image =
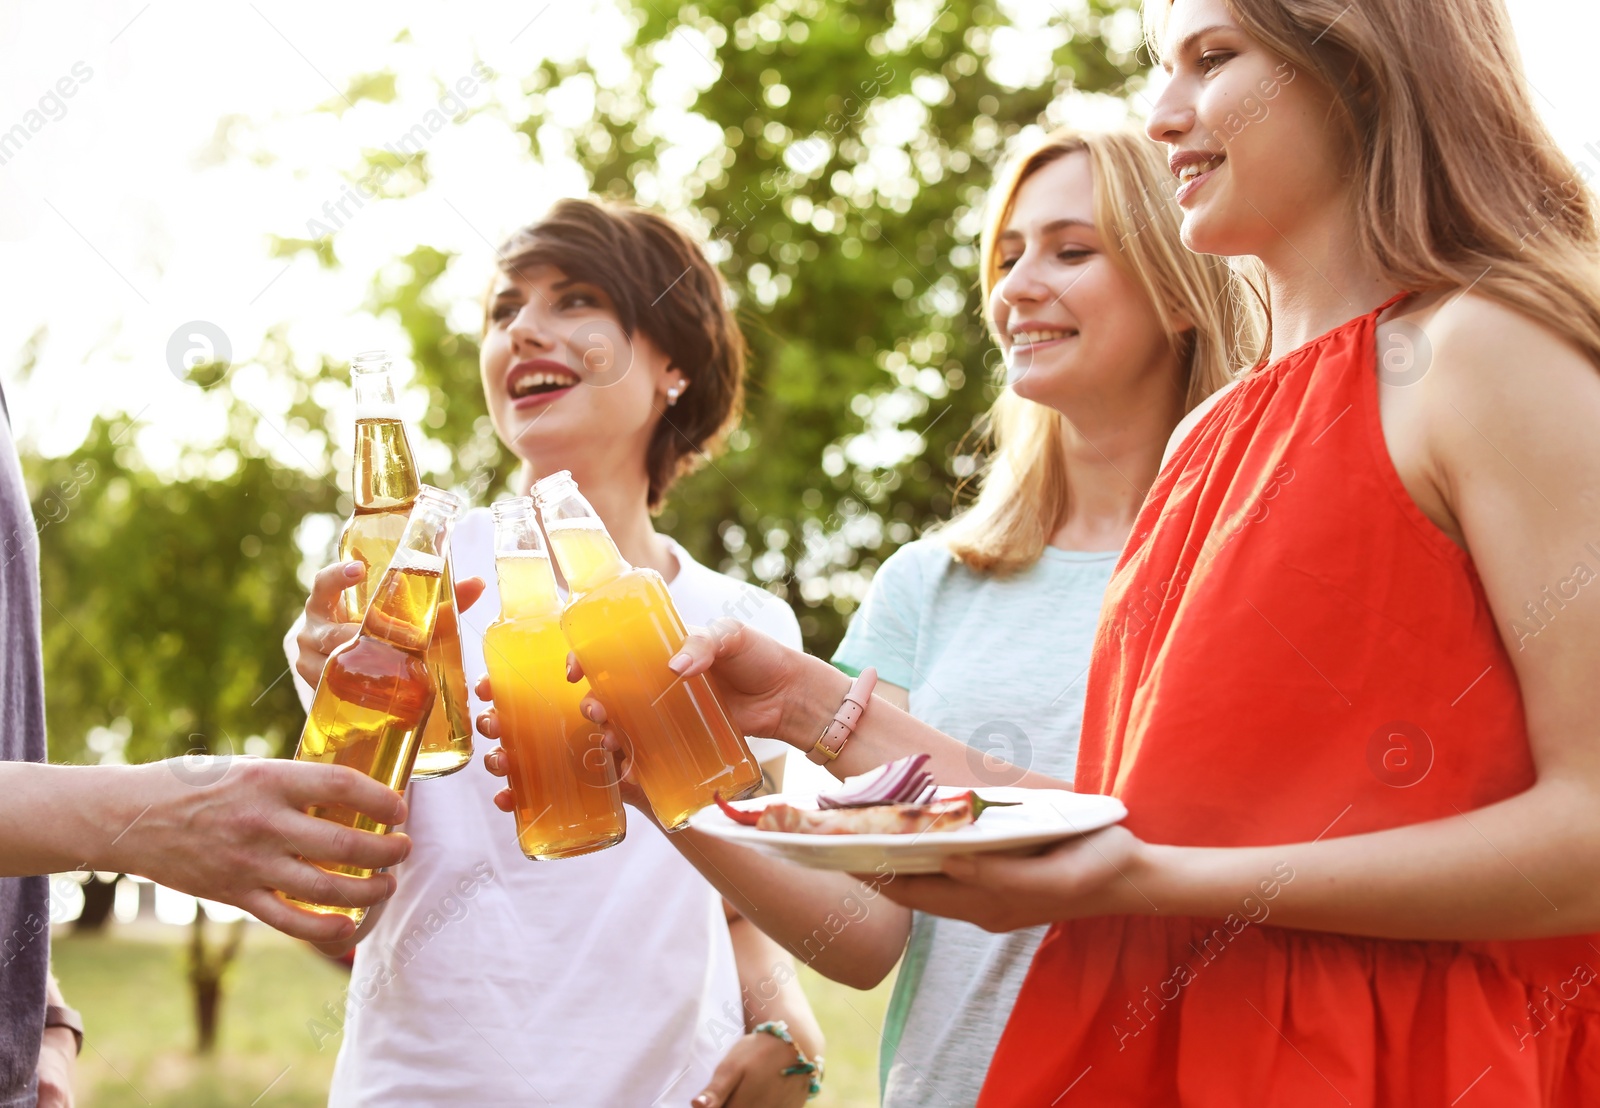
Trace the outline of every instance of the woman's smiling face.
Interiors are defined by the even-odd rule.
[[[1096,224],[1093,166],[1088,152],[1078,151],[1057,158],[1030,174],[1016,191],[1010,216],[995,239],[996,261],[1001,274],[991,290],[989,311],[1007,366],[1009,387],[1020,396],[1064,411],[1077,399],[1124,387],[1142,371],[1170,372],[1171,350],[1161,318],[1140,283],[1114,259]]]
[[[1196,252],[1223,255],[1268,255],[1295,237],[1295,231],[1345,203],[1350,185],[1331,98],[1321,86],[1243,31],[1222,0],[1172,0],[1162,34],[1163,65],[1171,77],[1148,120],[1147,134],[1167,147],[1176,183],[1176,198],[1184,212],[1183,243]]]
[[[569,280],[561,270],[549,265],[528,265],[515,272],[499,272],[490,293],[487,327],[481,346],[480,367],[488,410],[499,438],[519,457],[530,462],[540,455],[542,469],[571,467],[571,451],[614,453],[620,447],[636,447],[641,471],[647,446],[661,413],[661,396],[668,382],[682,378],[643,331],[628,335],[620,323],[610,297],[597,285]]]

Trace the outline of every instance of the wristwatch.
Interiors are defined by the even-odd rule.
[[[44,1028],[62,1027],[72,1031],[76,1045],[76,1053],[81,1054],[84,1038],[83,1021],[79,1012],[69,1007],[48,1005],[45,1011]]]

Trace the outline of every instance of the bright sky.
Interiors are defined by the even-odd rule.
[[[391,327],[358,310],[370,275],[420,241],[463,253],[444,288],[465,328],[491,256],[489,242],[585,184],[571,162],[536,166],[502,120],[485,116],[446,126],[427,147],[436,185],[417,199],[374,202],[354,211],[334,241],[347,270],[331,276],[306,259],[290,264],[267,257],[267,233],[304,237],[326,202],[339,200],[360,148],[393,142],[438,103],[438,83],[469,79],[479,58],[498,74],[492,86],[500,102],[515,104],[517,80],[542,58],[587,56],[607,83],[619,68],[626,27],[609,0],[458,4],[115,0],[77,5],[11,3],[0,6],[0,31],[11,55],[0,69],[0,133],[21,122],[65,78],[72,95],[43,105],[51,119],[19,149],[0,147],[0,286],[0,370],[19,429],[34,448],[53,454],[74,448],[96,412],[129,411],[150,423],[137,444],[159,466],[180,440],[211,440],[220,430],[218,399],[178,381],[167,366],[168,339],[189,320],[210,321],[227,334],[236,361],[254,354],[265,327],[289,321],[296,351],[342,359],[364,348],[402,345]],[[1589,0],[1509,0],[1528,68],[1553,131],[1570,154],[1600,171],[1600,124],[1592,117],[1590,76],[1573,45],[1600,39],[1600,9]],[[306,118],[305,109],[334,98],[353,75],[385,67],[401,73],[400,101]],[[691,42],[675,40],[664,92],[680,103],[716,76]],[[245,157],[208,160],[222,118],[250,120],[231,132],[239,147],[282,156],[264,167]],[[247,370],[236,371],[231,386],[270,416],[284,404]],[[1022,32],[996,42],[1020,73],[1049,36]],[[549,105],[556,127],[583,119],[591,105],[583,95]],[[25,345],[42,328],[46,333],[35,372],[25,387],[16,380]],[[707,136],[669,118],[661,126],[683,142],[691,165]],[[899,18],[913,27],[939,9],[924,0],[900,0]],[[1008,5],[1027,24],[1048,19],[1049,3],[1020,0]],[[290,437],[262,443],[286,464],[299,463]],[[470,109],[488,102],[489,88],[480,86],[464,101]]]

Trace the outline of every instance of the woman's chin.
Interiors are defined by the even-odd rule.
[[[1252,237],[1247,230],[1250,221],[1242,221],[1213,201],[1185,212],[1180,229],[1180,239],[1185,248],[1194,253],[1228,257],[1254,253],[1248,244]],[[1257,217],[1254,222],[1261,223]]]
[[[1011,375],[1008,384],[1012,393],[1021,399],[1053,407],[1064,390],[1063,386],[1069,377],[1059,366],[1037,366]]]

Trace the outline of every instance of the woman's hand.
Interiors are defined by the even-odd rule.
[[[1115,826],[1067,841],[1031,858],[1004,854],[957,855],[944,861],[943,876],[902,876],[878,886],[886,897],[908,908],[969,922],[992,932],[1004,932],[1067,919],[1114,914],[1148,914],[1156,908],[1139,889],[1140,876],[1148,864],[1144,843],[1123,827]]]
[[[766,1033],[750,1033],[739,1040],[722,1059],[705,1089],[691,1101],[691,1108],[799,1108],[809,1098],[810,1078],[804,1074],[783,1075],[782,1070],[795,1064],[798,1057],[794,1046]]]
[[[747,736],[789,739],[789,732],[804,733],[816,725],[819,704],[826,703],[832,687],[841,679],[846,686],[849,680],[826,663],[791,648],[734,619],[724,617],[703,628],[691,628],[681,650],[670,659],[667,666],[682,679],[708,673],[736,730]],[[604,706],[592,695],[583,700],[584,715],[598,723],[605,722]],[[582,678],[582,671],[575,659],[569,659],[569,681]],[[824,725],[839,701],[836,697],[819,715]]]
[[[631,775],[631,763],[624,745],[617,739],[614,731],[608,727],[604,730],[603,746],[613,757],[622,800],[655,823],[655,816],[642,790]],[[478,732],[486,738],[499,741],[502,737],[497,710],[492,705],[474,721]],[[485,767],[493,776],[508,778],[510,771],[509,759],[502,745],[491,751],[484,758]],[[514,797],[509,787],[499,791],[493,798],[495,804],[500,810],[510,813],[515,811]],[[488,675],[483,675],[476,684],[475,691],[479,699],[486,702],[492,700],[492,687]]]
[[[317,686],[329,655],[339,646],[355,637],[360,627],[359,620],[352,621],[343,604],[344,591],[362,581],[367,572],[365,563],[353,560],[331,564],[317,573],[304,610],[304,623],[296,639],[299,652],[296,664],[297,673],[313,688]],[[467,611],[482,595],[486,585],[480,577],[470,577],[457,583],[455,589],[457,613]]]

